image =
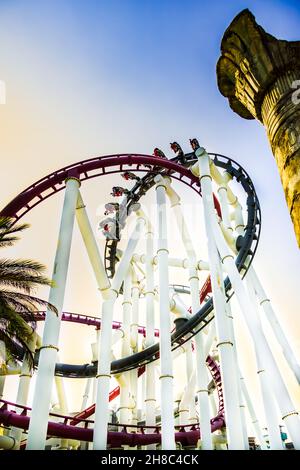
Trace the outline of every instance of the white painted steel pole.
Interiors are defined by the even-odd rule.
[[[29,360],[24,357],[19,378],[19,383],[16,401],[17,404],[26,406],[27,404],[30,384],[32,376],[32,368]],[[19,450],[20,446],[21,437],[24,430],[14,427],[13,426],[11,431],[10,436],[15,439],[15,443],[14,450]],[[28,343],[28,347],[32,354],[34,355],[36,344],[37,336],[34,331],[30,340]],[[18,412],[18,408],[16,406],[16,412]]]
[[[236,374],[236,378],[238,385],[239,406],[242,426],[244,443],[245,449],[249,450],[249,445],[247,429],[247,425],[245,411],[245,404],[243,398],[241,387],[241,380],[239,364],[234,331],[234,323],[231,308],[230,302],[226,302],[226,309],[228,318],[229,334],[232,341],[234,345],[233,347],[235,360],[236,364],[236,367],[232,373]]]
[[[173,371],[170,330],[169,288],[168,255],[167,224],[166,201],[166,183],[160,175],[155,176],[156,190],[156,196],[158,216],[158,236],[157,249],[159,280],[159,297],[160,319],[160,370],[161,416],[161,434],[162,450],[172,450],[176,449],[174,424],[175,425],[173,408],[174,404],[173,393]]]
[[[218,189],[219,199],[222,216],[222,227],[219,221],[219,223],[227,243],[235,253],[236,252],[235,239],[232,233],[233,229],[231,225],[228,203],[229,200],[237,202],[237,199],[228,186],[228,179],[223,176],[211,161],[210,168],[214,168],[214,171],[218,171],[219,181],[220,185]],[[234,331],[234,323],[230,304],[229,300],[226,304],[226,310],[228,318],[229,334],[233,343],[234,356],[237,367],[233,371],[236,375],[238,390],[240,413],[243,432],[244,445],[247,450],[249,447],[247,428],[247,424],[245,410],[245,405],[242,394],[239,370],[239,364]]]
[[[59,405],[59,412],[64,415],[68,415],[69,411],[68,409],[67,398],[66,394],[64,381],[63,377],[57,376],[55,376],[55,381],[56,389]],[[62,438],[60,441],[60,445],[58,449],[61,450],[68,450],[68,439],[66,439]],[[57,362],[60,362],[58,356],[57,358]]]
[[[262,308],[279,344],[281,347],[286,360],[289,366],[293,372],[299,384],[300,384],[300,366],[297,360],[289,342],[284,332],[272,307],[271,302],[266,293],[252,265],[251,265],[246,276],[250,278],[252,282],[261,307]]]
[[[265,336],[263,332],[259,318],[251,304],[249,297],[242,282],[241,278],[234,261],[234,257],[229,250],[221,234],[219,227],[216,222],[213,226],[213,232],[216,239],[224,267],[228,274],[237,297],[242,312],[253,341],[257,359],[257,363],[262,372],[258,375],[267,376],[266,385],[266,393],[271,394],[271,389],[276,400],[289,434],[296,449],[300,449],[300,422],[299,417],[279,370]],[[251,309],[251,314],[248,313]]]
[[[48,419],[55,365],[57,355],[61,318],[69,260],[74,222],[76,204],[78,195],[78,189],[80,185],[80,181],[75,177],[71,177],[66,179],[66,187],[57,248],[54,264],[53,275],[54,286],[50,288],[49,302],[57,308],[58,314],[50,310],[47,310],[42,343],[40,354],[34,394],[26,450],[43,450],[45,445],[46,437],[47,433]]]
[[[6,375],[1,375],[0,378],[0,399],[4,398],[3,397],[5,384]]]
[[[132,318],[130,328],[130,343],[133,353],[138,352],[138,336],[139,314],[139,304],[140,290],[137,281],[135,273],[133,272],[131,297],[132,295]],[[138,369],[133,369],[130,373],[131,392],[132,408],[132,424],[137,425],[138,420],[137,411],[138,389]]]
[[[87,407],[87,403],[89,398],[92,381],[92,378],[90,377],[86,379],[86,383],[83,396],[82,398],[81,411],[85,410]]]
[[[122,341],[122,357],[127,357],[131,354],[130,347],[130,326],[132,305],[131,296],[131,267],[129,264],[125,277],[123,285],[123,300],[122,304],[123,314],[123,327],[124,335]],[[122,374],[125,381],[124,385],[121,387],[120,394],[120,405],[119,409],[120,413],[120,423],[125,425],[130,423],[131,418],[130,399],[130,376],[131,372],[126,372]]]
[[[98,246],[89,220],[81,194],[79,191],[78,196],[76,211],[76,218],[89,258],[93,271],[95,275],[98,287],[103,297],[106,298],[110,287],[110,282],[107,276],[103,262],[99,252]]]
[[[228,444],[229,450],[234,450],[245,449],[244,444],[242,426],[240,414],[238,394],[238,384],[236,378],[236,374],[232,375],[232,370],[237,367],[234,356],[233,344],[229,335],[228,320],[226,313],[226,303],[222,286],[222,271],[220,265],[220,260],[212,228],[212,221],[215,217],[212,187],[209,165],[209,157],[205,150],[200,147],[195,152],[198,159],[198,164],[192,168],[192,171],[199,175],[201,187],[203,203],[205,225],[208,247],[210,270],[214,306],[215,318],[218,340],[217,346],[219,351],[224,394],[225,414],[227,429]]]
[[[282,443],[277,412],[272,388],[272,384],[268,379],[268,370],[260,357],[257,357],[257,363],[259,379],[262,393],[268,430],[269,440],[271,450],[282,450]],[[261,329],[261,325],[258,313],[254,289],[247,275],[246,279],[246,283],[250,300],[252,304],[252,316],[255,315],[255,319],[259,328]],[[256,346],[256,354],[257,356],[263,353],[258,351],[259,345],[258,348]],[[256,337],[255,341],[260,339]]]
[[[255,435],[257,439],[260,444],[262,450],[267,450],[267,445],[262,433],[262,428],[261,428],[251,399],[246,385],[245,380],[242,376],[241,370],[240,372],[241,388],[246,404],[251,420],[251,422]]]
[[[153,231],[151,223],[147,219],[146,244],[146,290],[145,294],[146,300],[146,330],[145,347],[148,347],[154,344],[155,340],[155,334],[154,305],[154,300],[155,296],[154,287],[154,276],[153,255],[154,251],[153,242]],[[156,426],[156,398],[155,375],[155,364],[152,362],[146,365],[146,376],[145,380],[146,384],[145,389],[145,414],[146,426]],[[156,450],[156,445],[152,444],[146,447],[149,450]],[[152,433],[154,429],[150,428],[145,430],[148,433]]]
[[[119,291],[129,266],[131,258],[137,245],[145,224],[145,218],[137,213],[138,217],[135,228],[129,240],[120,262],[118,269],[113,280],[108,299],[103,302],[102,311],[102,318],[100,340],[100,346],[98,352],[98,369],[96,378],[97,382],[97,389],[93,446],[93,450],[105,450],[107,443],[107,426],[109,415],[109,395],[111,356],[112,330],[113,314],[114,304],[118,296]]]

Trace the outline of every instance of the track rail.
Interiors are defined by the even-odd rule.
[[[94,421],[85,419],[94,413],[95,409],[95,405],[93,405],[74,417],[50,412],[49,417],[57,421],[49,421],[47,433],[48,437],[58,437],[83,441],[93,441],[93,429],[89,428],[94,425]],[[112,447],[119,447],[123,445],[133,446],[140,445],[159,444],[161,441],[160,426],[158,425],[152,427],[146,426],[136,426],[125,424],[114,424],[110,423],[108,426],[108,444]],[[23,405],[19,405],[5,400],[0,400],[0,423],[6,426],[12,426],[26,430],[29,426],[31,408]],[[207,359],[207,364],[218,391],[219,401],[219,409],[216,417],[211,419],[211,431],[213,432],[225,426],[223,393],[220,369],[218,365],[209,355]],[[175,440],[185,446],[195,446],[201,435],[199,423],[175,426]],[[110,393],[110,401],[118,395],[117,388]],[[13,408],[17,408],[21,410],[20,414],[16,413]],[[117,427],[118,431],[109,431]],[[78,423],[84,426],[79,428]]]
[[[169,176],[187,185],[201,196],[201,191],[199,179],[193,175],[187,167],[177,164],[176,159],[170,160],[147,155],[133,154],[119,154],[94,158],[70,165],[48,175],[26,189],[15,198],[0,212],[0,216],[8,216],[18,220],[39,204],[64,188],[66,178],[75,177],[83,181],[93,178],[126,171],[135,172],[149,172],[149,166],[151,174],[161,173]],[[259,202],[251,179],[244,169],[235,161],[219,154],[210,154],[215,164],[226,171],[241,184],[247,195],[247,206],[248,216],[244,236],[238,239],[239,250],[236,260],[236,266],[244,277],[255,253],[259,239],[261,218]],[[213,300],[210,296],[203,304],[200,310],[195,314],[180,328],[171,335],[172,346],[174,350],[190,339],[210,322],[213,317]],[[139,367],[157,359],[160,345],[156,344],[128,357],[113,361],[111,365],[111,373],[121,373]],[[96,375],[97,364],[72,365],[68,364],[56,364],[55,374],[68,377],[87,377]],[[232,294],[230,280],[226,278],[225,283],[226,292],[229,299]],[[209,291],[209,280],[202,294],[202,299],[206,298]],[[194,153],[186,155],[189,164],[193,163]],[[215,208],[221,216],[219,204],[215,197]],[[23,355],[22,349],[18,348],[17,357],[22,359]]]

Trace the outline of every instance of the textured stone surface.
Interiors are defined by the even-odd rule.
[[[279,171],[287,203],[294,226],[298,243],[300,247],[300,93],[296,91],[300,86],[300,41],[290,42],[283,40],[279,40],[267,33],[256,22],[254,17],[249,10],[243,10],[232,22],[225,32],[221,44],[221,56],[217,65],[217,75],[219,90],[229,101],[230,107],[244,119],[257,119],[264,124]]]

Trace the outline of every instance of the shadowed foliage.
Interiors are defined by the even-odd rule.
[[[24,347],[29,361],[33,364],[33,356],[28,346],[30,340],[35,329],[35,322],[34,313],[39,307],[48,308],[55,312],[55,307],[34,295],[37,288],[44,285],[51,286],[53,282],[44,275],[46,268],[41,263],[27,259],[18,259],[14,260],[3,258],[0,261],[0,340],[4,342],[6,349],[6,361],[13,357],[16,347],[16,342]],[[18,234],[30,226],[27,224],[15,224],[13,219],[2,217],[0,220],[0,248],[11,246],[19,239]]]

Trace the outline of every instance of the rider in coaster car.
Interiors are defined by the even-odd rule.
[[[184,153],[181,147],[177,142],[172,142],[174,143],[170,143],[171,148],[177,155],[178,160],[181,164],[185,164],[186,162],[185,154]]]

